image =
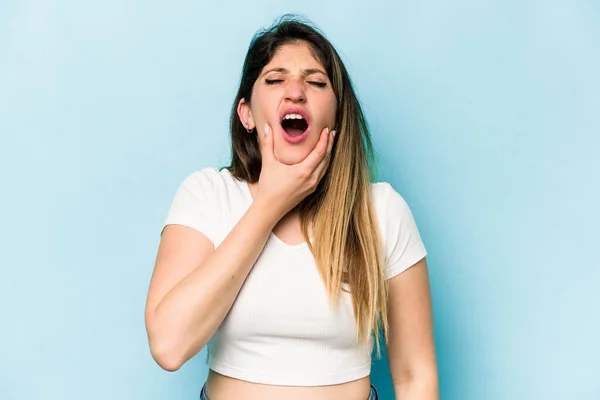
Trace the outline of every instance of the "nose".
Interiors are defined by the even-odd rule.
[[[306,99],[303,83],[300,79],[290,79],[287,84],[285,92],[285,96],[286,100],[289,100],[293,102],[304,102]]]

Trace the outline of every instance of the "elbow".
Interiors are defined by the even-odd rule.
[[[150,350],[152,357],[157,364],[163,369],[169,372],[174,372],[180,369],[184,363],[184,359],[179,352],[175,351],[172,346],[169,346],[164,343],[157,342],[156,340],[150,340]]]
[[[200,343],[205,344],[205,342],[198,339],[192,339],[184,334],[185,329],[182,327],[176,327],[173,321],[158,320],[155,316],[147,316],[146,323],[149,346],[152,357],[157,364],[163,369],[170,372],[174,372],[178,370],[194,355],[200,350],[202,346],[198,346],[198,351],[194,351]]]
[[[164,324],[160,324],[153,318],[148,318],[147,316],[146,324],[150,353],[155,362],[163,369],[170,372],[174,372],[181,368],[185,361],[181,347],[176,339],[173,337],[172,332],[168,332],[163,329]]]
[[[183,364],[177,354],[172,344],[174,341],[170,338],[171,334],[165,328],[166,324],[158,319],[156,312],[152,312],[146,307],[145,320],[145,324],[149,348],[153,360],[163,369],[170,372],[176,372]]]
[[[436,363],[426,363],[419,365],[415,365],[398,371],[394,374],[393,379],[394,384],[406,385],[407,384],[420,384],[426,385],[437,384],[438,378],[438,373]]]
[[[195,351],[195,343],[183,339],[180,334],[173,332],[154,332],[150,332],[148,336],[151,355],[155,362],[163,369],[170,372],[174,372],[178,370],[193,356],[200,350]]]
[[[158,357],[153,355],[153,357],[156,363],[164,370],[170,372],[175,372],[179,370],[183,364],[178,361],[178,360],[166,357]]]

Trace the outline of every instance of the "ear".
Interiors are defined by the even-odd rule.
[[[255,125],[249,104],[243,98],[238,102],[237,112],[241,122],[244,127],[248,130],[254,129]]]

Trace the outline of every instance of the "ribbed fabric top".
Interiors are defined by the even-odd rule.
[[[272,233],[242,287],[230,311],[208,344],[207,366],[218,373],[246,381],[275,385],[312,386],[338,384],[362,378],[370,374],[373,341],[359,345],[350,294],[344,292],[337,308],[332,306],[312,255],[306,243],[293,246],[285,243]],[[207,168],[195,172],[186,177],[178,189],[164,224],[185,225],[202,232],[217,248],[253,202],[247,183],[232,178],[230,171]],[[405,201],[387,182],[372,183],[372,194],[379,225],[385,259],[384,277],[388,279],[404,271],[426,255],[426,251],[409,208]]]

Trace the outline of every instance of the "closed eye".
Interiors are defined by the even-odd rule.
[[[265,79],[265,83],[268,85],[272,85],[277,84],[283,82],[283,80],[281,79]],[[309,81],[309,84],[316,86],[320,88],[323,88],[327,86],[327,83],[323,82],[313,81]]]

